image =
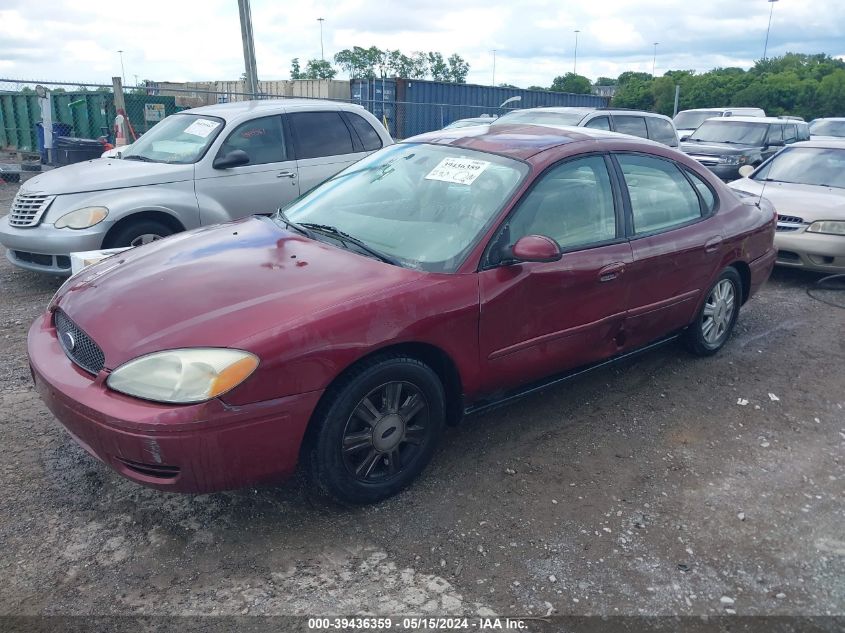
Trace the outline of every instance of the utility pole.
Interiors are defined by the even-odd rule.
[[[256,64],[254,43],[250,4],[249,0],[238,0],[239,13],[243,47],[247,92],[254,96],[258,93],[257,65]]]
[[[659,42],[654,42],[653,45],[654,49],[653,56],[652,77],[654,78],[655,74],[656,62],[656,53]]]
[[[492,52],[493,58],[492,79],[492,85],[495,86],[496,60],[496,54],[497,50],[493,48]]]
[[[766,35],[764,49],[763,60],[767,60],[767,50],[772,19],[774,4],[777,0],[767,0],[770,4],[770,13]]]
[[[321,60],[324,60],[323,33],[323,23],[326,19],[321,17],[316,19],[320,25],[320,38],[321,56]]]
[[[575,38],[574,58],[573,69],[573,74],[577,74],[577,60],[578,42],[578,38],[580,31],[579,29],[574,30]]]
[[[125,84],[126,82],[125,77],[125,73],[123,59],[123,50],[118,50],[119,56],[120,56],[121,72],[122,83]]]

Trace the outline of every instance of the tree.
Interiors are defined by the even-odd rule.
[[[613,78],[605,77],[599,77],[596,81],[594,85],[597,86],[616,86],[617,80]]]
[[[377,77],[376,68],[384,66],[385,58],[385,52],[374,46],[365,49],[356,45],[353,49],[345,49],[335,54],[334,61],[344,70],[348,72],[351,78],[367,78],[371,79]]]
[[[291,60],[290,79],[293,80],[298,80],[303,78],[301,70],[300,63],[298,58],[294,58]]]
[[[818,104],[818,108],[813,114],[817,116],[832,116],[841,115],[845,108],[845,70],[841,69],[837,69],[823,78],[819,83],[817,92]]]
[[[428,52],[427,55],[430,76],[436,81],[449,81],[450,77],[449,68],[441,53],[437,52]]]
[[[571,72],[569,72],[562,76],[555,77],[552,83],[550,90],[556,92],[563,92],[581,94],[590,94],[592,86],[590,81],[587,77]]]
[[[454,52],[448,59],[448,80],[457,83],[465,83],[469,68],[469,64],[461,56]]]
[[[332,67],[331,63],[325,60],[312,59],[307,62],[305,73],[298,78],[307,79],[333,79],[338,72]]]

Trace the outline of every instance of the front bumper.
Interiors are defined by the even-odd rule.
[[[28,352],[36,390],[51,411],[84,449],[128,479],[140,484],[166,491],[204,493],[281,480],[294,471],[305,430],[322,391],[312,392],[241,406],[230,406],[218,399],[196,405],[167,405],[143,401],[114,392],[105,386],[106,370],[93,377],[68,360],[59,342],[49,314],[44,314],[33,323],[28,336]]]
[[[775,245],[778,251],[777,265],[796,267],[817,272],[838,273],[845,273],[845,236],[811,233],[800,231],[782,231],[775,234]]]
[[[10,226],[8,216],[0,218],[0,243],[7,248],[6,255],[10,262],[19,267],[35,271],[69,276],[71,272],[69,253],[74,252],[96,250],[101,248],[104,237],[113,223],[105,221],[87,229],[76,230],[68,229],[56,229],[50,224],[40,224],[34,227],[20,228]]]

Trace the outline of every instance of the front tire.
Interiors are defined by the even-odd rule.
[[[689,349],[698,356],[712,356],[721,349],[729,338],[738,317],[742,294],[742,283],[738,272],[732,267],[727,267],[720,275],[709,291],[702,307],[686,333],[686,342]]]
[[[364,504],[377,502],[397,493],[415,479],[431,459],[444,427],[445,417],[445,396],[443,387],[436,373],[428,366],[414,358],[398,355],[378,358],[366,362],[332,386],[315,414],[314,427],[304,453],[306,472],[319,491],[344,504]]]
[[[134,247],[149,243],[161,239],[174,233],[170,227],[158,221],[141,219],[117,228],[116,232],[110,236],[106,248],[127,247]]]

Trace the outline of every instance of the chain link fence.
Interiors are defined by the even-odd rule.
[[[331,81],[300,82],[280,81],[260,82],[258,93],[245,92],[243,81],[222,82],[158,83],[123,87],[117,95],[113,84],[0,79],[0,149],[15,151],[24,155],[40,155],[42,162],[50,161],[45,150],[44,109],[49,109],[54,147],[58,138],[98,141],[103,149],[115,144],[115,118],[120,112],[126,116],[126,143],[131,143],[167,116],[186,109],[208,105],[258,99],[290,98],[323,99],[356,103],[370,111],[388,130],[396,140],[444,127],[460,119],[478,117],[495,117],[499,112],[498,108],[486,106],[402,102],[373,99],[355,99],[350,96],[349,82]],[[93,155],[98,148],[89,143]]]

